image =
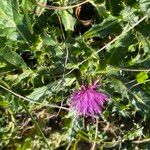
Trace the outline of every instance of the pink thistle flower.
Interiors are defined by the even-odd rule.
[[[84,85],[82,85],[80,90],[73,92],[73,94],[71,96],[71,108],[75,109],[78,115],[89,116],[94,117],[94,115],[99,114],[101,113],[103,106],[106,101],[108,101],[108,96],[106,94],[102,93],[101,93],[96,90],[98,86],[97,81],[94,82],[94,83],[88,86]]]

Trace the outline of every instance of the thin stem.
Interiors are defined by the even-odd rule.
[[[62,87],[64,87],[65,74],[66,68],[66,67],[68,60],[69,53],[67,45],[65,41],[65,39],[66,41],[65,36],[62,24],[61,18],[58,16],[59,21],[62,33],[62,37],[65,45],[66,55],[64,65],[62,79]],[[63,107],[64,98],[63,89],[62,91],[62,99],[60,108],[57,114],[58,116],[60,112],[61,110],[62,105]]]
[[[73,140],[71,140],[68,145],[66,149],[66,150],[70,150],[69,149],[73,142]]]
[[[128,71],[131,72],[129,71],[133,72],[137,72],[144,71],[149,72],[150,70],[150,69],[136,69],[132,68],[134,69],[130,68],[119,68],[121,67],[117,68],[124,71]]]
[[[133,88],[144,83],[149,82],[150,82],[150,79],[146,80],[144,81],[146,82],[138,83],[137,83],[130,87],[128,90],[129,91]]]
[[[96,145],[96,141],[98,133],[98,117],[96,117],[96,126],[95,133],[94,144],[93,142],[92,146],[90,150],[95,150]]]
[[[16,93],[5,87],[1,85],[0,86],[1,88],[7,91],[15,96],[17,96],[17,97],[29,102],[41,105],[42,103],[37,102],[32,99],[25,97],[22,96]],[[69,110],[69,109],[65,107],[60,106],[62,107],[55,105],[45,104],[45,105],[50,107],[53,108],[60,108],[66,110],[70,111]]]
[[[130,84],[136,81],[136,79],[134,79],[130,81],[123,83],[126,85]]]
[[[24,102],[20,100],[21,101],[19,101],[22,106],[30,117],[32,121],[35,125],[35,126],[42,137],[43,140],[47,146],[49,150],[51,150],[50,146],[43,132],[38,123],[34,118],[30,112],[29,111],[27,107],[24,103]]]
[[[146,138],[148,139],[137,140],[132,142],[132,143],[136,144],[149,143],[150,142],[150,138]]]
[[[47,5],[39,3],[34,2],[34,4],[38,6],[38,7],[42,7],[46,9],[53,10],[62,10],[71,9],[82,5],[90,1],[88,0],[85,1],[75,5],[67,6],[55,6]]]

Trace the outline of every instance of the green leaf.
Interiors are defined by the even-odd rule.
[[[131,93],[134,97],[136,101],[140,103],[145,105],[145,102],[144,102],[142,97],[137,94],[131,92]],[[134,103],[133,102],[133,104],[134,104]]]
[[[31,34],[33,34],[34,33],[33,28],[33,23],[31,21],[30,14],[32,10],[33,12],[34,8],[32,2],[29,0],[23,0],[22,3],[22,7],[24,12],[25,18],[28,28],[29,29]]]
[[[62,90],[64,90],[65,87],[69,86],[73,85],[72,84],[75,80],[75,78],[65,78],[63,82],[61,81],[63,80],[59,80],[49,84],[48,85],[37,88],[35,88],[33,92],[27,97],[33,99],[36,101],[42,98],[45,98],[47,96],[51,96],[54,94],[52,93],[58,92]]]
[[[0,107],[7,107],[8,106],[8,102],[4,100],[6,98],[4,96],[0,96]]]
[[[24,9],[22,10],[29,12],[27,11],[32,11],[34,9],[36,2],[33,0],[22,0],[22,2],[20,6]]]
[[[98,13],[100,17],[106,18],[110,15],[109,14],[106,9],[104,4],[99,4],[101,5],[97,4],[99,5],[94,4]]]
[[[116,31],[119,32],[121,28],[120,27],[116,18],[110,17],[106,19],[105,19],[101,24],[95,25],[86,32],[83,34],[83,38],[88,39],[86,38],[99,37],[104,38],[106,35],[111,34],[115,31],[116,33]]]
[[[150,95],[145,93],[143,90],[137,92],[135,91],[131,93],[133,96],[133,102],[132,100],[133,105],[135,105],[137,110],[141,111],[143,113],[147,113],[149,116],[150,110],[150,103],[149,98],[150,100]]]
[[[111,86],[112,87],[114,88],[116,92],[118,92],[122,94],[122,97],[127,97],[128,98],[129,97],[128,93],[128,89],[127,88],[122,81],[115,78],[116,77],[112,77],[110,78]]]
[[[6,48],[1,48],[0,51],[0,57],[11,64],[17,67],[24,68],[28,67],[26,65],[26,64],[20,55],[19,55],[8,47],[4,47]]]
[[[148,0],[141,0],[139,1],[140,11],[142,11],[148,13],[150,13],[150,1]]]
[[[136,77],[137,82],[140,83],[144,83],[146,80],[147,79],[149,78],[148,74],[145,72],[140,72]]]
[[[128,49],[131,43],[132,44],[134,42],[134,38],[131,33],[127,33],[127,34],[123,36],[123,37],[119,39],[120,40],[110,46],[108,49],[108,51],[110,51],[109,63],[112,65],[119,65],[119,64],[124,62],[125,57],[127,56],[127,52],[129,51]]]
[[[112,148],[119,144],[119,142],[114,140],[110,142],[104,142],[103,147],[108,148]]]
[[[67,10],[62,10],[58,11],[58,13],[60,16],[65,29],[67,32],[69,30],[74,31],[74,27],[76,20],[73,16],[72,13],[73,15],[73,10],[71,9]]]
[[[32,37],[26,27],[26,25],[23,21],[23,15],[21,15],[19,11],[20,11],[18,7],[19,7],[19,5],[17,0],[3,0],[5,1],[1,1],[0,10],[0,18],[1,16],[0,23],[0,34],[6,35],[9,40],[10,33],[13,34],[15,34],[16,37],[17,38],[13,39],[17,41],[21,36],[23,40],[28,43],[29,42],[31,41]]]
[[[36,101],[40,99],[42,97],[44,97],[48,95],[51,96],[52,95],[52,91],[50,90],[52,86],[51,84],[46,85],[48,86],[38,87],[40,88],[35,88],[33,92],[27,97]]]
[[[108,9],[111,13],[111,14],[115,15],[119,15],[120,12],[123,8],[123,4],[122,0],[112,0],[114,1],[110,0],[106,0],[106,5],[107,11]]]

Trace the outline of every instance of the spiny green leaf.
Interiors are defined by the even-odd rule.
[[[130,93],[132,94],[134,99],[133,99],[132,103],[135,105],[137,110],[141,111],[148,114],[150,113],[150,100],[149,102],[150,97],[149,94],[144,93],[142,89],[141,91],[136,91],[138,92],[135,91]]]
[[[109,63],[112,65],[118,65],[123,62],[123,61],[127,55],[128,49],[128,48],[130,45],[130,44],[134,42],[134,37],[130,34],[132,33],[127,33],[127,34],[123,36],[123,37],[118,40],[120,41],[118,41],[109,47],[108,50],[109,51],[111,52],[111,55],[109,59]]]
[[[118,92],[122,94],[122,97],[127,97],[127,99],[129,95],[128,94],[128,90],[126,86],[125,86],[123,82],[113,77],[110,78],[111,86],[116,90],[114,91]]]
[[[109,18],[108,18],[101,23],[102,24],[95,25],[86,32],[83,34],[83,38],[88,39],[86,38],[99,37],[104,38],[106,35],[114,33],[112,32],[117,30],[118,32],[120,31],[120,27],[116,18],[111,17]]]

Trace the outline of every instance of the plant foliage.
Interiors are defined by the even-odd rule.
[[[91,0],[81,5],[75,5],[81,3],[76,0],[57,1],[41,0],[2,0],[0,6],[0,149],[15,149],[19,150],[34,149],[91,149],[150,149],[150,78],[150,22],[149,18],[150,14],[150,0]],[[105,106],[102,114],[94,120],[80,116],[76,116],[74,111],[69,109],[70,100],[70,96],[72,92],[80,88],[83,81],[89,83],[98,79],[100,82],[100,89],[109,95],[109,101]],[[79,19],[76,13],[76,7],[82,9],[84,4],[89,13],[84,15],[84,10],[80,11],[83,21]],[[93,15],[89,20],[90,10]]]

